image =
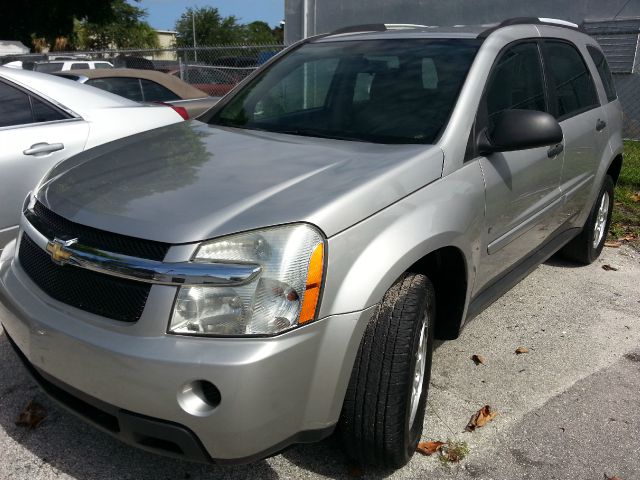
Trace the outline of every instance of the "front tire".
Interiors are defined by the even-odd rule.
[[[400,468],[408,462],[414,453],[422,432],[431,367],[435,311],[435,299],[434,288],[426,276],[420,274],[406,273],[394,283],[385,295],[377,312],[368,325],[359,349],[344,402],[338,429],[348,456],[363,466]]]
[[[614,183],[612,178],[607,175],[604,179],[602,187],[589,215],[582,232],[561,250],[561,254],[566,258],[575,262],[587,265],[593,263],[600,255],[605,243],[608,229],[610,224],[614,200]]]

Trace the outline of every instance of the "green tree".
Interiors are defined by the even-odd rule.
[[[229,44],[241,42],[243,38],[243,29],[235,16],[222,17],[217,8],[208,6],[206,7],[187,8],[182,14],[175,24],[175,29],[177,32],[176,41],[178,46],[183,47],[190,47],[194,46],[193,37],[193,24],[195,23],[196,46],[203,46]]]
[[[74,43],[76,48],[83,49],[99,50],[113,48],[154,48],[158,46],[157,36],[153,28],[143,20],[147,15],[146,10],[130,4],[123,0],[113,0],[111,11],[105,22],[93,22],[86,20],[76,21],[74,27]]]
[[[63,37],[69,38],[73,35],[74,19],[79,18],[98,23],[108,20],[112,14],[112,5],[118,0],[1,0],[0,5],[0,31],[3,39],[21,41],[28,46],[32,46],[32,39],[39,39],[44,38],[46,43],[53,44],[56,38]]]
[[[243,33],[243,37],[242,39],[243,43],[251,45],[279,43],[276,36],[275,29],[272,29],[265,21],[256,21],[242,26]]]

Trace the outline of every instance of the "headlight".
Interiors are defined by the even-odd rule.
[[[261,266],[261,273],[248,284],[230,287],[210,286],[190,286],[180,287],[175,303],[169,328],[169,333],[197,335],[268,335],[278,333],[313,320],[316,315],[324,267],[324,243],[322,235],[310,225],[298,224],[271,228],[233,235],[201,244],[191,261],[207,263],[251,263]]]

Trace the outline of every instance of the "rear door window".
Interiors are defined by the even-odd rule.
[[[557,119],[564,119],[599,106],[597,94],[593,80],[585,63],[579,51],[569,43],[551,40],[544,41],[545,49],[545,57],[548,67],[549,76],[554,88],[553,93],[553,111]]]
[[[601,51],[592,46],[588,46],[587,48],[591,57],[595,64],[606,93],[607,100],[610,101],[616,100],[617,96],[611,72],[605,57]]]
[[[70,67],[70,70],[89,69],[90,67],[88,63],[72,63]]]

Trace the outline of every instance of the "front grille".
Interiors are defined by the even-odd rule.
[[[125,322],[134,322],[139,319],[144,309],[151,285],[144,283],[107,275],[68,265],[59,265],[54,263],[48,253],[41,248],[23,232],[19,250],[19,260],[22,267],[36,285],[52,298],[69,305],[101,316]]]
[[[68,239],[77,238],[79,244],[92,247],[104,251],[159,261],[163,260],[170,246],[166,243],[146,240],[105,231],[75,223],[64,218],[48,209],[37,200],[32,211],[26,211],[27,218],[38,231],[51,240],[55,237],[62,239]]]

